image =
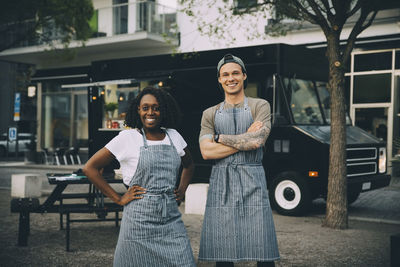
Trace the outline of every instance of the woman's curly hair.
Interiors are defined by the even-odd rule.
[[[140,102],[143,96],[148,94],[152,95],[156,98],[159,105],[160,111],[160,126],[167,128],[172,128],[176,129],[180,122],[181,117],[181,113],[178,105],[174,98],[166,91],[163,89],[159,89],[152,87],[145,87],[137,96],[137,97],[131,100],[125,120],[125,125],[132,128],[142,128],[143,126],[141,119],[138,113],[138,109],[140,105]]]

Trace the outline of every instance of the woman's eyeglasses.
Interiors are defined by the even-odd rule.
[[[151,106],[143,105],[145,106],[138,107],[138,109],[145,112],[150,110],[150,109],[154,112],[158,112],[160,111],[160,107],[158,106]]]

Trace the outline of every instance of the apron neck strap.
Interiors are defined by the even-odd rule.
[[[143,128],[141,129],[143,141],[145,148],[149,147],[148,146],[146,135],[144,130]],[[167,131],[165,128],[161,128],[161,130],[165,133],[169,140],[171,145],[173,145],[173,144],[172,140]]]
[[[169,134],[168,135],[168,131],[166,129],[162,128],[162,129],[165,133],[167,136],[169,140],[171,145],[174,146],[173,142]]]
[[[144,129],[143,128],[141,129],[143,141],[145,148],[147,148],[148,147],[146,135]]]
[[[248,99],[245,95],[243,104],[244,108],[248,108]],[[225,103],[225,101],[223,101],[218,110],[221,111],[223,110]]]

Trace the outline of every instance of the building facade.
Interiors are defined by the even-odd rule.
[[[88,86],[91,80],[90,69],[93,61],[149,55],[155,55],[171,53],[177,42],[174,32],[176,28],[176,9],[172,6],[164,5],[158,1],[106,0],[93,0],[94,14],[90,22],[93,34],[83,47],[80,42],[72,41],[69,50],[54,50],[48,51],[48,47],[40,43],[34,44],[25,44],[0,52],[1,67],[5,73],[11,72],[14,74],[1,76],[2,83],[5,87],[2,109],[2,113],[8,114],[7,118],[1,121],[1,132],[6,132],[9,126],[16,126],[22,131],[30,131],[31,128],[22,126],[34,120],[36,131],[36,150],[40,151],[44,148],[51,150],[68,147],[79,147],[81,151],[87,151],[88,143]],[[28,94],[27,87],[21,88],[14,85],[16,70],[19,65],[33,66],[34,70],[30,79],[31,85],[35,87],[35,96],[31,98],[35,101],[37,107],[29,118],[23,118],[19,121],[13,121],[13,110],[14,96],[16,92],[21,93],[24,97]],[[110,97],[110,101],[116,101],[117,86],[108,84],[104,86]],[[22,105],[21,110],[27,109],[26,105]],[[123,102],[128,103],[128,95]]]
[[[237,26],[243,24],[243,20],[238,20],[228,30],[230,34],[222,39],[199,35],[198,25],[192,18],[181,12],[174,1],[93,0],[95,14],[91,21],[94,34],[82,48],[79,43],[71,43],[74,55],[70,57],[63,52],[48,52],[41,45],[13,48],[0,52],[0,61],[19,62],[35,66],[36,71],[31,80],[36,89],[36,123],[37,149],[78,146],[84,151],[89,145],[88,129],[90,122],[88,115],[88,91],[94,84],[99,87],[105,103],[118,103],[118,109],[103,116],[112,116],[117,123],[123,121],[123,114],[128,101],[147,85],[163,86],[160,79],[128,77],[118,80],[97,79],[93,83],[92,70],[98,61],[167,54],[173,53],[176,46],[180,52],[188,52],[276,43],[285,43],[323,49],[325,40],[322,32],[316,26],[306,25],[301,29],[291,31],[286,36],[276,37],[267,37],[264,32],[270,20],[266,19],[261,24],[256,17],[244,18],[249,23],[255,19],[258,30],[264,33],[262,37],[248,39],[244,29]],[[347,97],[349,114],[354,124],[387,141],[389,159],[399,154],[400,116],[399,82],[400,68],[400,8],[390,8],[380,12],[371,26],[361,34],[351,58],[351,64],[347,75]],[[214,6],[199,5],[199,11],[205,21],[212,22],[218,15],[217,8],[220,1],[216,1]],[[347,36],[354,21],[350,20],[343,32],[343,39]],[[6,129],[11,122],[2,121],[2,132]],[[105,118],[103,128],[107,129]],[[236,0],[238,6],[242,1]],[[8,98],[13,97],[12,92]]]

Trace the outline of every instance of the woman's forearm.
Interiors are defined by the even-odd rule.
[[[180,188],[184,189],[185,192],[192,179],[194,172],[194,164],[190,164],[189,166],[183,168],[182,170],[180,182],[179,187]]]
[[[107,182],[103,177],[101,171],[104,167],[108,165],[113,159],[112,154],[105,148],[103,148],[90,158],[87,162],[83,168],[83,171],[90,181],[105,195],[113,201],[118,204],[120,204],[121,197]]]

